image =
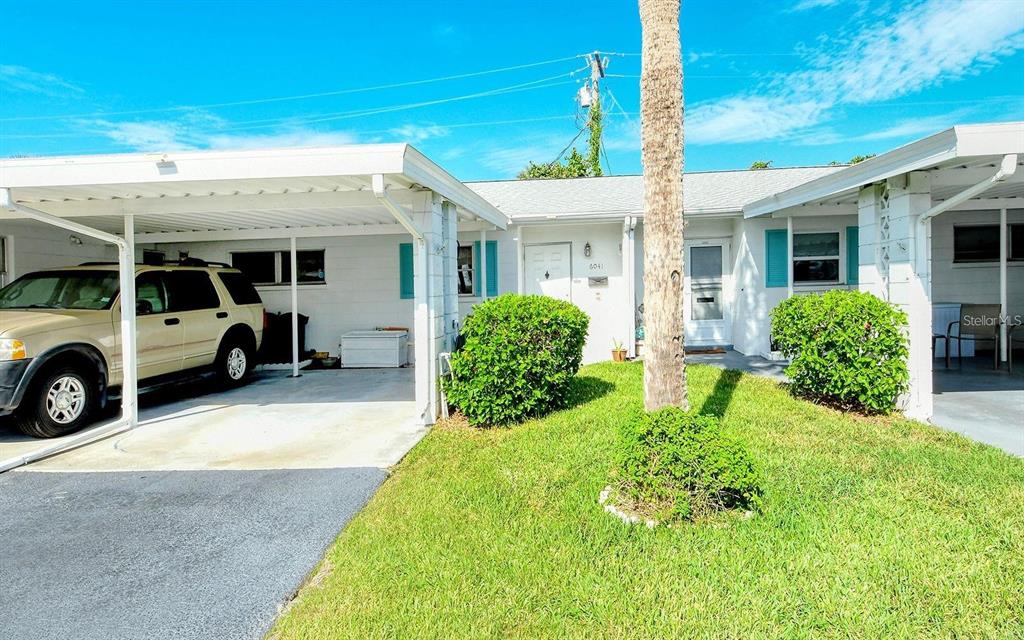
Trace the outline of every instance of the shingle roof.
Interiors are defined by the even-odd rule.
[[[591,178],[470,182],[466,185],[511,218],[534,215],[570,215],[636,213],[643,211],[643,177],[638,175]],[[842,166],[820,166],[754,170],[684,173],[684,207],[687,214],[741,212],[744,205],[839,170]]]

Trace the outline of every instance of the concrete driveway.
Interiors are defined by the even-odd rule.
[[[387,467],[396,463],[426,431],[416,424],[411,369],[389,370],[310,372],[298,379],[266,374],[240,390],[202,395],[206,382],[145,396],[140,428],[0,476],[0,638],[260,638],[336,536],[386,478]]]

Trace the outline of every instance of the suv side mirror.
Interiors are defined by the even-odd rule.
[[[140,299],[136,301],[136,315],[139,316],[144,315],[148,315],[153,313],[153,307],[152,303],[148,300]]]

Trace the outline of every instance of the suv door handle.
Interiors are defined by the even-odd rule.
[[[164,319],[164,324],[168,326],[171,326],[180,324],[180,319],[178,318],[168,318]]]
[[[216,317],[219,319],[224,319],[228,318],[228,312],[222,311],[216,313]]]

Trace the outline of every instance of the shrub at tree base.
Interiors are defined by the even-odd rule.
[[[448,400],[475,425],[504,425],[542,414],[564,406],[570,383],[580,366],[590,318],[573,304],[544,296],[506,294],[477,305],[466,320],[462,333],[465,340],[464,346],[452,356],[453,377],[443,379]]]
[[[638,410],[622,426],[616,456],[615,497],[619,507],[661,522],[699,519],[720,510],[753,507],[758,503],[761,494],[759,473],[742,443],[723,434],[718,421],[714,416],[692,414],[675,407],[668,407],[649,413]]]
[[[906,314],[867,292],[832,290],[824,294],[794,296],[780,303],[771,313],[772,339],[783,354],[793,360],[785,372],[792,379],[792,390],[800,396],[844,410],[854,410],[866,413],[885,413],[893,410],[900,396],[908,387],[908,341],[903,329],[907,322]]]

